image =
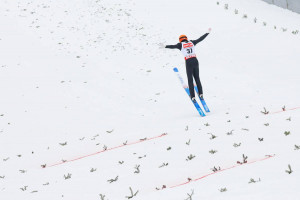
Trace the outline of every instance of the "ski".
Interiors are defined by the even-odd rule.
[[[196,93],[197,93],[202,105],[203,105],[205,112],[210,112],[210,111],[204,99],[202,98],[200,98],[197,86],[195,85],[194,87],[196,91]]]
[[[175,68],[177,67],[173,68],[173,70],[177,76],[180,81],[182,85],[182,86],[188,95],[190,99],[190,94],[188,86],[185,84],[177,68]],[[191,100],[197,110],[201,117],[204,117],[205,115],[203,111],[195,99],[194,101],[192,100]]]

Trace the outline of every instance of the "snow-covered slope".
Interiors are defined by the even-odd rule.
[[[52,1],[2,0],[0,6],[0,199],[8,200],[19,199],[27,200],[42,199],[100,199],[104,200],[137,199],[179,200],[184,199],[299,199],[300,159],[300,109],[299,58],[300,46],[300,15],[267,4],[258,0],[249,1],[243,0],[212,1],[207,0],[183,2],[178,0],[169,1],[97,0]],[[185,78],[184,61],[179,51],[158,48],[158,43],[175,44],[180,34],[185,34],[191,39],[196,39],[206,32],[209,27],[213,28],[211,34],[197,46],[197,51],[204,94],[211,111],[205,118],[200,118],[184,92],[172,70],[174,66],[178,67]],[[266,116],[260,112],[265,109],[270,112]],[[247,157],[247,163],[243,163],[243,155]],[[287,172],[290,164],[292,174]],[[131,189],[136,195],[131,198]],[[219,171],[213,172],[214,167]]]

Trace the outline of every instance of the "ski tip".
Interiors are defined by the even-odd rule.
[[[178,72],[178,70],[176,67],[174,68],[173,69],[174,72]]]

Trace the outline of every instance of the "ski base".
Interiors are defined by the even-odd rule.
[[[203,99],[200,98],[197,86],[194,86],[195,89],[197,94],[198,94],[198,96],[205,111],[206,112],[210,112],[210,111],[204,99],[202,98]]]

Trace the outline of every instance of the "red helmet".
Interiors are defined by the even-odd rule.
[[[185,35],[180,35],[179,38],[179,42],[182,42],[183,40],[187,40],[187,36]]]

